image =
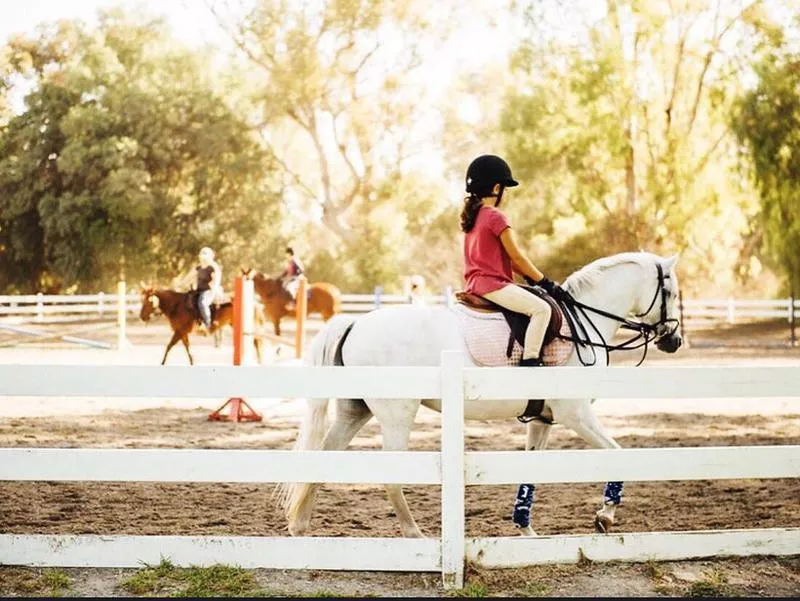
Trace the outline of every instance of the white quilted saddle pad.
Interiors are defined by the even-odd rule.
[[[453,310],[459,318],[467,346],[474,362],[482,366],[518,366],[522,356],[522,347],[515,339],[510,358],[506,355],[510,333],[510,329],[503,315],[499,312],[490,313],[472,310],[461,304],[454,304]],[[558,366],[564,364],[573,351],[573,342],[556,338],[542,349],[543,363],[547,366]],[[565,319],[561,328],[561,334],[565,336],[572,335]]]

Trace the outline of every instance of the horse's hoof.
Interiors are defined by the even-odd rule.
[[[601,515],[597,515],[594,522],[595,528],[598,533],[607,534],[610,530],[613,525],[613,520],[607,516]]]
[[[533,529],[529,526],[520,528],[519,529],[520,536],[530,537],[534,537],[537,536],[537,535]]]
[[[305,534],[307,530],[307,526],[301,525],[296,525],[290,524],[288,527],[289,534],[294,537],[300,537]]]

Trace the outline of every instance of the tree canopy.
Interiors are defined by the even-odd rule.
[[[752,168],[752,174],[757,186],[760,202],[760,222],[762,227],[764,248],[768,257],[785,276],[794,292],[800,280],[800,54],[781,47],[766,54],[755,66],[758,85],[740,96],[737,103],[737,109],[732,120],[736,131],[746,150],[747,166]]]
[[[252,137],[246,122],[228,107],[212,81],[207,60],[175,44],[161,20],[134,20],[117,10],[104,14],[96,31],[89,31],[78,23],[62,22],[44,30],[35,38],[18,37],[9,42],[10,63],[6,78],[15,74],[30,78],[34,88],[25,98],[25,111],[11,118],[0,135],[0,268],[6,288],[28,289],[101,286],[119,276],[122,269],[131,277],[162,278],[177,271],[204,243],[225,248],[253,241],[261,231],[260,224],[279,215],[276,193],[271,192],[265,174],[272,168],[268,156]]]
[[[789,0],[578,0],[568,3],[546,0],[423,3],[419,0],[327,0],[321,3],[274,0],[205,0],[203,6],[229,45],[199,48],[179,43],[164,20],[139,11],[111,10],[100,13],[96,26],[73,20],[42,24],[36,32],[12,36],[0,49],[0,293],[111,289],[119,275],[165,285],[192,266],[201,245],[216,249],[228,281],[242,266],[278,273],[286,244],[295,248],[312,280],[332,282],[347,291],[364,292],[378,285],[397,293],[410,273],[422,273],[433,291],[462,284],[462,250],[458,215],[463,198],[465,166],[478,154],[497,153],[506,157],[521,185],[508,192],[503,206],[533,262],[556,280],[598,257],[623,251],[679,252],[683,288],[690,295],[776,294],[800,272],[798,194],[800,8]],[[497,60],[476,60],[514,29],[512,52]],[[431,71],[436,59],[453,51],[456,38],[465,61],[451,62],[448,73]],[[478,23],[491,35],[466,37],[469,26]],[[445,94],[433,94],[437,78],[448,82]]]

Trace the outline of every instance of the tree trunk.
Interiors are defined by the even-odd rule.
[[[631,216],[636,214],[638,210],[637,196],[636,191],[635,158],[634,140],[632,138],[630,122],[625,129],[625,136],[627,144],[625,159],[626,200],[626,215]]]

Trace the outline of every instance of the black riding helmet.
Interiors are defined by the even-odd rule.
[[[470,163],[466,173],[466,192],[481,197],[498,197],[498,204],[504,188],[516,186],[520,184],[513,179],[510,167],[500,156],[486,154],[479,156]],[[492,190],[495,184],[501,184],[501,190],[499,194],[493,194]]]

